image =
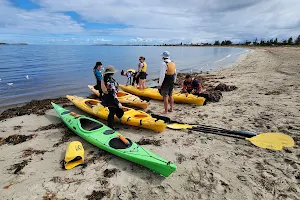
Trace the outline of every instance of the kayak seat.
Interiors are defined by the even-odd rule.
[[[131,147],[132,143],[132,141],[130,139],[126,138],[129,142],[130,144],[129,146],[125,146],[127,145],[117,137],[118,138],[114,138],[110,140],[109,145],[111,147],[115,149],[125,149]]]
[[[86,118],[80,118],[80,122],[82,129],[86,130],[87,131],[92,131],[100,128],[104,126],[103,125],[94,121],[90,120]]]

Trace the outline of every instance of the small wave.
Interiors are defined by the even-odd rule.
[[[247,50],[240,52],[235,55],[239,55],[247,53],[251,51],[252,50]]]
[[[230,54],[225,57],[219,60],[215,61],[215,63],[217,63],[221,62],[227,58],[228,58],[232,55]]]

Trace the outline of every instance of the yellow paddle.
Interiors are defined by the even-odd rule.
[[[199,125],[195,125],[183,124],[173,123],[175,124],[168,124],[167,126],[168,128],[177,130],[184,129],[200,130],[200,131],[212,133],[227,133],[239,134],[243,136],[247,135],[251,136],[252,133],[252,137],[246,137],[245,139],[253,144],[258,147],[267,149],[276,150],[282,150],[284,146],[285,147],[293,147],[294,145],[294,139],[289,136],[285,134],[276,132],[277,133],[263,133],[257,134],[253,132],[249,131],[232,131],[224,129],[218,128],[211,128],[203,126],[204,127],[199,127]]]

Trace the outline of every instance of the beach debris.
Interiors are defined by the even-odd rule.
[[[110,196],[111,193],[110,190],[97,191],[93,190],[92,194],[88,195],[86,195],[86,198],[89,200],[99,200],[105,197],[106,196]]]
[[[99,182],[102,187],[107,187],[109,184],[107,180],[103,178],[97,178],[97,182]]]
[[[42,199],[45,200],[58,200],[56,193],[47,191],[45,195],[44,195]]]
[[[176,153],[177,157],[176,159],[179,164],[183,163],[182,162],[186,161],[186,157],[182,154],[178,153],[180,154]]]
[[[155,146],[161,146],[163,140],[157,140],[145,138],[140,139],[137,143],[139,145],[150,145],[148,144],[152,145],[151,144]]]
[[[68,128],[65,128],[62,132],[63,135],[58,143],[54,144],[53,147],[57,147],[62,144],[68,141],[69,141],[70,137],[71,138],[73,134],[72,130],[71,132]]]
[[[39,127],[39,128],[34,131],[36,132],[41,131],[54,129],[65,128],[65,126],[63,122],[56,124],[52,124],[45,126]]]
[[[0,121],[5,119],[12,118],[16,116],[29,115],[31,114],[44,115],[46,111],[53,108],[51,104],[51,102],[53,102],[57,104],[66,103],[70,101],[68,99],[64,97],[60,97],[60,98],[49,99],[39,100],[33,100],[30,102],[24,105],[24,106],[12,108],[8,109],[1,113],[0,117]]]
[[[16,134],[9,136],[3,140],[2,140],[0,144],[11,144],[15,145],[26,141],[32,139],[35,135],[36,137],[36,134],[26,135],[19,135]]]
[[[24,153],[20,156],[24,158],[27,157],[28,157],[34,154],[37,155],[42,154],[42,156],[45,152],[49,152],[46,150],[36,150],[32,148],[27,148],[29,149],[24,149],[23,152]]]
[[[105,162],[111,159],[112,158],[112,154],[109,154],[108,152],[101,150],[97,151],[95,154],[94,152],[92,157],[87,159],[86,162],[87,164],[91,163],[95,164],[95,161],[104,160]]]
[[[7,83],[8,86],[12,86],[14,84],[12,83]]]
[[[24,167],[31,161],[27,160],[23,160],[22,162],[18,163],[15,164],[11,166],[8,170],[11,171],[15,171],[12,173],[16,174],[19,174]]]
[[[120,170],[115,168],[111,169],[105,169],[103,173],[104,177],[109,178],[113,177],[116,173],[120,172]]]
[[[15,126],[14,125],[13,130],[19,130],[23,127],[21,126]]]
[[[264,94],[266,95],[277,95],[281,94],[281,92],[276,90],[272,90],[274,91],[269,91]]]
[[[71,178],[64,178],[56,176],[54,176],[50,181],[54,182],[55,183],[60,183],[65,184],[76,183],[78,184],[82,182],[84,180],[80,179],[78,180]]]
[[[9,185],[3,187],[3,189],[9,189],[9,187],[13,185],[11,182]]]
[[[223,83],[218,84],[215,88],[215,90],[226,91],[233,91],[233,90],[237,89],[237,87],[233,85],[227,85]]]
[[[219,102],[222,97],[222,93],[218,90],[214,91],[205,91],[199,93],[201,94],[197,95],[203,97],[207,100],[205,101],[212,102]]]

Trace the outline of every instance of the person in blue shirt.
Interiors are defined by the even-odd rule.
[[[96,81],[96,86],[95,84],[94,88],[99,91],[100,96],[99,97],[101,101],[102,99],[102,92],[103,94],[101,87],[101,80],[103,79],[101,70],[102,68],[102,63],[100,62],[96,62],[96,63],[93,69],[94,74]]]

